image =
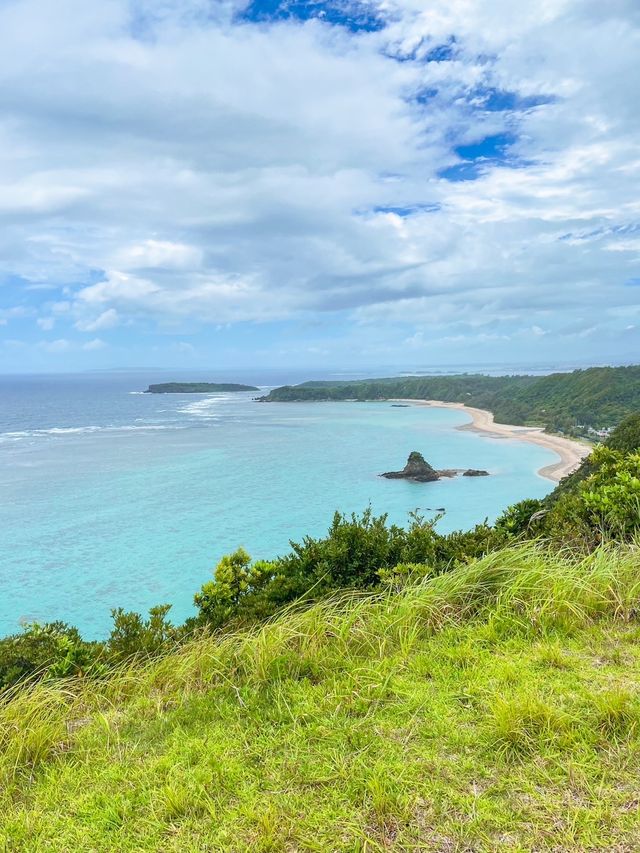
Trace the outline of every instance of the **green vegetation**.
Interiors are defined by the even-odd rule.
[[[631,539],[640,531],[640,414],[633,414],[624,419],[608,438],[606,445],[598,447],[583,461],[578,469],[563,480],[546,499],[524,501],[508,509],[496,526],[505,527],[512,535],[545,537],[560,544],[587,550],[608,539]]]
[[[428,377],[407,377],[336,382],[310,382],[295,386],[286,386],[274,390],[261,399],[267,402],[349,400],[428,399],[456,402],[493,411],[497,423],[545,425],[549,430],[576,434],[617,425],[624,417],[640,409],[640,366],[594,368],[544,376],[503,376],[495,377],[471,374]]]
[[[151,384],[145,393],[154,393],[158,394],[167,393],[202,393],[225,392],[258,391],[259,389],[255,386],[232,383],[182,382]]]
[[[0,838],[7,850],[184,851],[428,850],[521,851],[633,850],[640,845],[636,772],[640,757],[639,630],[635,615],[640,587],[636,546],[603,546],[584,558],[554,553],[533,542],[503,550],[390,594],[345,595],[298,612],[290,611],[257,630],[196,639],[147,664],[132,664],[99,681],[77,678],[15,691],[0,709]]]
[[[274,559],[253,561],[243,549],[222,558],[211,580],[195,595],[197,615],[178,627],[170,623],[168,605],[152,608],[147,618],[120,609],[113,611],[114,627],[105,642],[85,642],[77,630],[61,623],[28,626],[20,633],[0,640],[0,690],[26,678],[61,677],[77,674],[100,678],[133,655],[147,658],[158,654],[168,643],[179,644],[198,631],[234,630],[259,623],[294,603],[301,607],[345,589],[357,590],[396,589],[409,579],[432,577],[523,539],[541,538],[560,547],[586,554],[605,541],[631,542],[640,531],[640,415],[628,417],[613,433],[606,446],[597,448],[574,475],[569,476],[544,500],[525,500],[507,509],[494,525],[480,524],[473,529],[442,535],[435,530],[438,517],[426,519],[414,512],[406,529],[389,523],[385,515],[377,517],[366,509],[361,516],[336,514],[325,537],[304,537],[300,543],[292,542],[290,552]]]
[[[111,635],[102,643],[89,643],[66,624],[36,625],[0,642],[0,845],[8,851],[228,851],[343,851],[423,850],[524,851],[631,850],[640,848],[637,770],[640,754],[640,416],[633,415],[544,501],[528,500],[511,507],[493,524],[441,536],[431,521],[413,513],[405,530],[366,510],[360,517],[336,514],[325,538],[306,537],[274,561],[255,561],[242,549],[221,559],[214,576],[195,596],[197,615],[182,626],[171,625],[168,605],[154,607],[146,617],[116,609]]]
[[[76,630],[61,623],[28,626],[20,633],[0,640],[0,687],[7,687],[21,679],[64,676],[78,674],[99,678],[131,656],[151,657],[168,644],[182,642],[195,631],[227,629],[250,625],[272,616],[291,603],[307,604],[343,589],[372,589],[406,575],[409,568],[420,564],[422,573],[447,571],[454,562],[481,555],[507,541],[509,535],[483,524],[473,530],[441,536],[434,529],[435,519],[427,520],[414,513],[406,529],[388,524],[386,515],[376,517],[367,509],[362,516],[346,516],[336,513],[326,536],[317,538],[307,536],[299,543],[291,542],[290,552],[274,560],[251,562],[250,556],[242,549],[224,557],[215,569],[215,576],[194,596],[198,614],[181,626],[174,626],[168,621],[169,605],[152,608],[148,618],[118,609],[113,611],[113,629],[105,642],[85,642]]]

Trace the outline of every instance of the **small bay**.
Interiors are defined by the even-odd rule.
[[[156,603],[172,603],[172,618],[179,622],[192,612],[192,598],[222,555],[242,545],[256,558],[268,558],[287,551],[289,540],[325,532],[335,510],[359,513],[370,505],[375,513],[388,513],[391,520],[404,525],[412,509],[430,517],[438,507],[446,510],[438,529],[444,532],[495,518],[507,505],[526,497],[542,497],[554,486],[535,472],[556,459],[555,454],[539,446],[456,430],[470,418],[460,411],[414,407],[394,407],[387,403],[256,403],[251,393],[200,395],[152,395],[140,393],[154,376],[118,376],[50,380],[14,379],[0,381],[0,515],[2,539],[0,550],[0,635],[17,630],[21,621],[61,619],[77,626],[87,637],[103,637],[108,632],[112,607],[144,611]],[[426,484],[381,479],[380,472],[401,468],[411,450],[419,450],[435,468],[481,468],[491,471],[491,477],[450,479]]]

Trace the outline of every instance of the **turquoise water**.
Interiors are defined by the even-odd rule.
[[[370,504],[376,513],[388,512],[391,520],[404,524],[410,511],[419,508],[428,516],[439,506],[447,509],[438,529],[446,531],[494,518],[509,504],[525,497],[541,497],[553,486],[535,472],[556,459],[555,453],[528,443],[486,437],[454,429],[470,419],[463,413],[444,409],[398,408],[382,403],[258,404],[248,395],[132,395],[132,380],[120,380],[108,386],[49,394],[37,389],[32,395],[5,393],[0,448],[0,506],[3,541],[0,553],[0,634],[16,630],[21,621],[62,619],[78,626],[88,637],[102,637],[109,631],[111,607],[144,610],[157,603],[171,602],[175,621],[192,613],[192,597],[222,555],[242,545],[255,557],[272,557],[287,550],[288,540],[324,533],[335,510],[360,512]],[[410,450],[419,450],[436,467],[476,467],[490,470],[491,478],[458,478],[425,485],[381,479],[377,474],[402,467]]]

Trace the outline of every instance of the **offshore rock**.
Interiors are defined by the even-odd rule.
[[[438,481],[440,474],[428,463],[427,463],[421,453],[414,451],[409,454],[407,463],[402,471],[384,473],[380,476],[390,479],[406,479],[418,482],[425,482]]]
[[[406,466],[400,471],[383,473],[380,476],[390,479],[404,479],[419,482],[431,482],[436,481],[442,478],[451,478],[460,475],[468,477],[474,477],[489,476],[489,471],[478,469],[448,469],[436,470],[425,460],[421,453],[414,451],[409,454]]]

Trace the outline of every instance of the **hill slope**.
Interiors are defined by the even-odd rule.
[[[636,773],[640,756],[638,569],[638,549],[602,549],[582,560],[554,556],[531,544],[495,554],[405,590],[378,596],[351,596],[283,616],[253,633],[198,640],[147,666],[137,665],[99,684],[76,680],[17,691],[0,711],[0,838],[9,850],[33,851],[414,850],[632,850],[640,845]]]

